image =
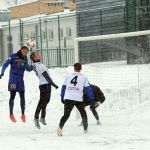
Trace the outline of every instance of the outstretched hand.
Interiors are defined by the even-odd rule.
[[[55,87],[57,90],[59,88],[56,84]]]
[[[61,96],[61,101],[64,105],[64,100]]]

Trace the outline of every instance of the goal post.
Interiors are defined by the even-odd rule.
[[[79,60],[79,42],[95,41],[96,40],[104,40],[115,39],[129,37],[135,37],[139,36],[150,35],[150,30],[147,30],[143,31],[130,32],[122,33],[111,34],[103,35],[94,36],[82,37],[78,37],[74,39],[74,48],[75,58],[75,62],[78,62]]]
[[[83,64],[83,68],[82,72],[87,75],[89,82],[100,87],[106,97],[106,101],[98,109],[101,118],[108,121],[113,117],[117,117],[115,118],[118,119],[118,113],[128,113],[132,108],[136,108],[142,103],[149,101],[150,77],[150,30],[144,30],[146,31],[141,31],[122,33],[112,34],[93,36],[83,37],[79,37],[74,39],[74,44],[75,62],[79,62]],[[77,111],[76,119],[80,116]]]

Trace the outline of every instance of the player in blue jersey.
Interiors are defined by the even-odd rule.
[[[16,121],[15,117],[13,113],[14,101],[16,94],[16,92],[19,92],[20,98],[21,114],[21,118],[23,122],[26,122],[25,111],[25,92],[24,81],[23,79],[25,70],[30,71],[32,70],[32,66],[29,66],[27,56],[26,56],[29,50],[28,49],[26,46],[22,46],[20,50],[18,52],[11,55],[10,56],[3,65],[2,68],[0,78],[5,75],[4,74],[6,69],[10,64],[10,72],[8,86],[8,91],[10,91],[10,98],[9,102],[10,114],[10,118],[12,122],[16,122]]]

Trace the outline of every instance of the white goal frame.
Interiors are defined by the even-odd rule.
[[[74,50],[75,58],[75,62],[79,62],[79,48],[78,46],[79,42],[86,41],[102,40],[113,39],[122,38],[129,37],[133,37],[146,35],[150,35],[150,30],[144,30],[146,31],[141,31],[129,32],[123,33],[111,34],[103,35],[93,36],[83,37],[79,37],[74,39]]]
[[[146,30],[144,31],[139,31],[131,32],[121,33],[111,34],[103,35],[93,36],[83,37],[79,37],[74,39],[74,51],[75,59],[75,63],[78,62],[79,62],[79,48],[78,46],[79,42],[86,41],[102,40],[116,39],[118,38],[133,37],[141,36],[146,35],[150,35],[150,30]],[[80,119],[80,115],[78,110],[76,108],[76,119]]]

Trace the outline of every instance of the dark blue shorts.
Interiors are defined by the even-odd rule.
[[[8,87],[8,91],[12,91],[21,92],[25,91],[24,83],[23,76],[18,76],[11,74],[9,80]]]

